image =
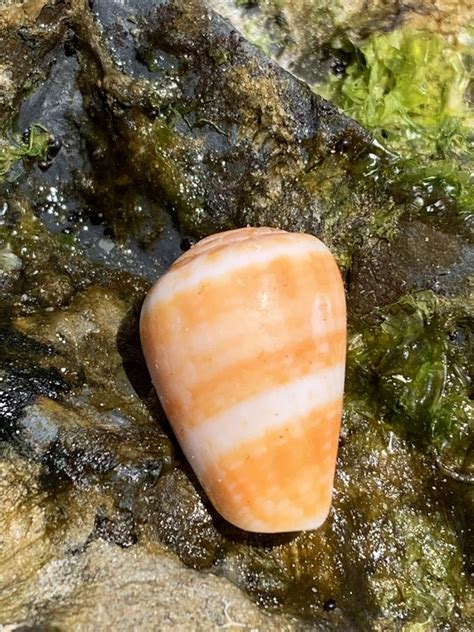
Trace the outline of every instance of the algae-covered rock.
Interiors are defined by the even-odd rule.
[[[21,449],[30,451],[56,475],[64,475],[82,487],[91,487],[98,481],[114,490],[117,485],[124,504],[130,502],[124,489],[135,490],[140,485],[156,480],[164,466],[170,463],[172,450],[169,440],[155,425],[160,413],[156,403],[140,399],[131,383],[138,383],[145,370],[142,359],[128,342],[137,329],[136,300],[144,290],[141,281],[120,274],[104,277],[103,270],[93,269],[83,260],[81,282],[74,275],[74,264],[79,267],[81,259],[72,253],[65,259],[65,248],[54,238],[42,233],[40,227],[23,212],[23,233],[12,246],[24,252],[22,282],[28,282],[29,262],[24,240],[32,238],[25,225],[33,226],[37,231],[33,236],[44,237],[41,246],[35,249],[35,275],[41,273],[42,266],[49,266],[48,285],[56,288],[63,277],[69,280],[67,295],[57,292],[50,302],[44,295],[22,293],[22,302],[9,305],[9,320],[5,323],[3,364],[5,372],[2,382],[4,430]],[[92,284],[90,279],[102,276],[102,284]],[[17,343],[21,340],[26,352],[21,353]],[[55,268],[49,265],[52,257],[55,261]],[[29,284],[29,289],[38,287],[34,282]],[[46,380],[51,375],[49,391]]]
[[[405,206],[394,202],[391,192],[385,183],[369,176],[372,153],[378,153],[365,132],[302,84],[271,63],[257,50],[249,45],[220,18],[198,2],[164,2],[150,13],[135,13],[133,25],[114,40],[117,25],[98,2],[95,6],[114,45],[101,37],[94,20],[84,20],[82,7],[77,27],[82,31],[80,57],[83,68],[84,90],[89,93],[91,114],[101,129],[95,133],[101,148],[104,125],[115,141],[98,152],[103,167],[118,160],[127,160],[135,184],[162,199],[176,216],[183,231],[202,236],[213,231],[248,224],[266,224],[317,233],[334,248],[342,263],[348,265],[354,245],[360,240],[368,241],[388,233]],[[129,55],[133,45],[153,56],[152,70],[136,68],[137,61]],[[130,76],[117,71],[117,63],[122,68],[133,68],[140,78],[131,83]],[[356,174],[350,164],[360,164],[360,172]],[[118,114],[110,119],[109,110]]]
[[[459,235],[447,234],[425,223],[416,220],[401,223],[397,234],[391,241],[381,240],[372,250],[369,257],[354,256],[348,298],[351,313],[369,315],[375,307],[395,303],[404,293],[425,290],[431,290],[444,296],[465,295],[468,291],[474,263],[474,252],[472,246]]]
[[[268,59],[203,2],[174,0],[114,2],[12,2],[0,10],[0,27],[7,43],[0,64],[0,97],[7,105],[1,125],[10,152],[0,208],[0,452],[1,538],[0,625],[66,629],[116,629],[399,630],[472,630],[467,577],[472,570],[472,454],[470,351],[472,320],[468,287],[472,263],[465,201],[384,151],[363,128]],[[307,533],[266,536],[241,532],[216,515],[185,462],[154,394],[140,349],[138,325],[140,305],[151,282],[199,235],[249,222],[310,231],[330,244],[343,268],[348,292],[350,335],[345,408],[332,513],[321,529]],[[246,2],[244,11],[287,15],[292,34],[300,33],[309,10],[324,41],[308,29],[320,73],[336,58],[324,48],[338,11],[337,35],[348,38],[416,19],[426,8],[369,2],[365,14],[352,4]],[[297,35],[281,49],[280,61],[307,54]],[[436,3],[428,20],[436,20],[450,3]],[[463,12],[453,12],[448,32]]]
[[[137,519],[147,536],[164,544],[179,555],[180,559],[193,568],[211,568],[228,545],[214,523],[214,516],[209,510],[209,502],[204,503],[195,486],[181,470],[176,469],[163,475],[153,488],[143,497],[138,496],[134,508]]]
[[[356,46],[349,45],[348,67],[338,76],[332,76],[325,83],[313,86],[318,93],[323,94],[374,133],[376,139],[395,154],[401,176],[417,193],[421,185],[430,198],[430,189],[435,183],[445,195],[426,204],[427,215],[442,215],[449,198],[457,201],[458,211],[468,223],[474,207],[473,186],[473,155],[474,119],[471,106],[471,69],[474,50],[470,34],[453,42],[438,34],[402,26],[386,34],[374,34]]]

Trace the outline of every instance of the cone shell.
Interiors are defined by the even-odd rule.
[[[272,533],[319,528],[330,509],[341,416],[345,365],[346,323],[344,290],[338,267],[326,246],[313,236],[265,228],[248,228],[217,234],[205,239],[179,258],[149,292],[142,310],[140,328],[144,353],[155,388],[185,455],[217,511],[232,524],[249,531]]]

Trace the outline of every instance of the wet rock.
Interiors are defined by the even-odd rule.
[[[344,542],[343,555],[353,560],[355,566],[347,578],[355,595],[361,587],[366,599],[379,612],[374,622],[375,629],[394,620],[426,621],[430,617],[437,620],[458,620],[460,629],[467,623],[459,613],[464,596],[462,576],[462,552],[456,532],[446,513],[446,507],[439,499],[442,483],[428,475],[429,467],[422,454],[392,431],[373,420],[364,420],[360,404],[349,410],[346,419],[347,437],[341,456],[341,467],[336,488],[335,529]],[[366,584],[362,587],[358,583],[362,575]],[[353,615],[357,621],[355,602]],[[339,507],[344,509],[337,515]]]
[[[316,233],[332,245],[343,264],[349,261],[354,241],[365,237],[368,243],[385,222],[394,222],[404,207],[395,208],[389,191],[369,178],[362,179],[349,168],[351,162],[363,160],[375,149],[364,131],[301,83],[271,63],[258,51],[233,33],[227,23],[196,0],[190,3],[171,0],[150,11],[142,5],[134,7],[135,26],[120,30],[121,38],[113,39],[118,27],[116,20],[98,3],[96,7],[98,21],[91,16],[84,20],[82,7],[75,27],[81,34],[82,91],[88,94],[89,114],[98,129],[91,136],[99,147],[105,146],[104,134],[116,141],[99,152],[98,167],[128,160],[134,184],[165,203],[177,219],[183,231],[200,236],[216,230],[248,224],[266,224]],[[159,61],[152,76],[135,68],[129,55],[132,41],[140,50],[146,45]],[[117,66],[132,69],[136,78],[117,70]],[[98,27],[102,22],[106,37],[102,36]]]
[[[66,274],[58,275],[51,275],[51,273],[46,271],[41,273],[36,274],[30,285],[30,295],[33,300],[46,307],[50,306],[55,303],[63,304],[71,297],[73,290],[71,280]]]
[[[36,81],[46,76],[49,67],[54,61],[54,50],[64,33],[66,8],[65,3],[52,0],[28,0],[24,2],[16,1],[2,3],[0,10],[0,39],[2,43],[2,53],[0,69],[0,130],[4,127],[18,104],[18,100],[27,92]]]
[[[121,372],[122,359],[117,350],[115,337],[123,320],[126,316],[128,306],[117,294],[100,287],[91,286],[76,295],[71,303],[63,309],[50,311],[40,311],[34,315],[16,319],[15,328],[24,334],[35,338],[38,342],[51,345],[60,353],[67,348],[67,356],[72,352],[74,356],[67,358],[69,364],[76,364],[76,373],[81,366],[87,380],[99,384],[107,385],[107,375],[122,373],[122,380],[114,385],[116,389],[123,388],[124,394],[131,395],[130,387],[122,368]],[[103,350],[103,354],[96,352],[98,348]],[[109,368],[104,372],[105,365]]]
[[[82,402],[69,403],[68,407],[41,397],[33,406],[26,408],[24,414],[17,423],[16,440],[22,448],[32,452],[48,464],[51,471],[66,476],[80,486],[86,488],[98,483],[118,492],[121,503],[130,502],[129,497],[141,484],[154,482],[171,459],[171,451],[168,440],[157,427],[144,428],[134,424],[128,416],[119,412],[99,412],[92,406]]]
[[[26,412],[25,416],[20,419],[17,431],[21,438],[20,440],[22,444],[27,446],[34,453],[36,457],[43,457],[53,445],[59,434],[59,429],[52,419],[47,416],[41,408],[41,402],[31,406]]]
[[[7,617],[16,606],[15,592],[21,592],[21,580],[26,574],[27,569],[31,574],[39,570],[44,563],[54,555],[54,546],[46,535],[47,521],[42,506],[46,496],[37,483],[38,466],[20,462],[11,455],[3,453],[0,482],[2,498],[2,544],[0,553],[2,564],[2,614]]]
[[[214,519],[193,485],[183,472],[179,470],[174,470],[163,476],[146,496],[137,499],[135,510],[138,519],[146,530],[147,536],[164,544],[179,555],[180,559],[193,568],[210,568],[222,552],[225,545],[225,540],[214,525]]]
[[[106,485],[122,487],[123,503],[127,495],[126,489],[134,489],[145,480],[155,480],[171,458],[171,447],[168,440],[151,416],[147,405],[139,399],[124,369],[124,360],[117,347],[117,341],[130,308],[115,292],[99,287],[91,286],[75,296],[70,305],[60,310],[42,311],[30,316],[18,318],[14,321],[16,329],[55,351],[48,361],[70,385],[68,396],[60,403],[47,398],[41,398],[24,412],[18,423],[17,440],[37,455],[47,460],[51,469],[67,476],[81,486],[88,486],[101,479]]]
[[[0,219],[0,238],[9,244],[9,248],[15,256],[21,259],[21,274],[15,287],[15,292],[11,295],[6,294],[0,297],[4,303],[9,302],[18,310],[20,302],[25,311],[32,311],[37,304],[48,309],[54,309],[67,302],[71,297],[80,278],[87,281],[91,268],[65,240],[49,234],[42,223],[33,214],[30,204],[22,196],[5,201],[4,213]]]
[[[12,286],[19,276],[22,268],[22,262],[20,258],[12,252],[9,244],[7,243],[0,248],[0,289],[3,291],[7,291],[12,288]]]
[[[471,246],[461,238],[447,234],[418,221],[400,223],[398,235],[391,241],[381,240],[371,251],[355,256],[350,274],[348,302],[352,315],[370,313],[377,307],[393,303],[402,295],[408,292],[430,289],[442,296],[454,296],[465,293],[474,262],[474,252]]]
[[[2,500],[0,559],[2,570],[0,581],[0,624],[17,629],[69,627],[89,629],[91,619],[98,628],[112,626],[119,630],[150,629],[150,620],[156,621],[157,629],[206,630],[235,625],[264,630],[306,630],[306,626],[284,617],[262,613],[247,597],[223,578],[204,576],[185,568],[173,557],[155,544],[149,551],[143,546],[126,550],[133,542],[133,530],[127,532],[123,525],[130,524],[130,515],[122,513],[120,529],[116,513],[114,526],[104,518],[103,510],[94,521],[94,512],[101,499],[90,492],[83,494],[71,487],[53,491],[48,486],[48,480],[41,466],[21,457],[2,444],[0,463],[0,493]],[[118,540],[119,546],[103,540]],[[102,539],[91,543],[96,535]]]
[[[94,535],[107,541],[112,542],[124,548],[127,548],[137,543],[137,538],[133,514],[128,510],[120,510],[114,512],[111,517],[107,515],[99,514],[96,516],[95,527],[95,533]]]
[[[0,329],[0,338],[2,345],[0,384],[0,436],[5,437],[11,436],[15,431],[17,422],[24,408],[35,401],[38,396],[42,395],[54,400],[69,389],[59,370],[53,367],[43,367],[38,364],[50,356],[50,350],[32,340],[18,334],[7,326]]]

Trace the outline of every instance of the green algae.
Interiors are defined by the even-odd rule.
[[[357,46],[347,44],[347,54],[353,59],[341,76],[333,76],[324,84],[314,86],[315,91],[329,99],[375,134],[376,140],[394,153],[392,163],[408,186],[436,187],[447,196],[456,200],[461,214],[472,215],[474,207],[472,158],[474,146],[474,119],[468,96],[471,81],[472,49],[461,45],[453,46],[438,34],[416,30],[410,27],[403,27],[386,34],[375,34]]]
[[[450,300],[439,298],[431,291],[402,296],[396,303],[379,310],[379,324],[353,334],[349,344],[348,371],[349,397],[352,390],[362,388],[373,403],[373,411],[383,415],[409,435],[417,436],[454,456],[463,457],[473,431],[472,422],[474,411],[471,399],[471,377],[469,373],[472,360],[472,319],[468,297]],[[461,346],[456,340],[463,340]]]
[[[38,161],[45,159],[48,153],[51,140],[51,136],[46,128],[39,124],[34,124],[30,127],[26,141],[20,138],[16,138],[11,141],[4,139],[0,139],[0,181],[5,178],[19,160],[25,161],[31,159]]]
[[[325,96],[337,103],[351,116],[373,131],[379,141],[384,142],[395,151],[401,151],[408,158],[422,154],[445,156],[468,150],[465,139],[474,133],[474,120],[466,102],[466,93],[469,86],[470,76],[462,51],[451,46],[439,35],[406,27],[381,35],[374,35],[356,49],[354,62],[347,67],[343,77],[333,77],[324,89]]]

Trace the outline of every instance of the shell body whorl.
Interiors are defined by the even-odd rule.
[[[140,331],[144,353],[155,388],[185,455],[217,511],[236,526],[250,531],[271,533],[318,528],[324,521],[330,509],[342,407],[346,340],[346,317],[344,292],[339,270],[329,250],[314,236],[265,228],[244,228],[207,237],[181,256],[151,289],[142,308]]]

